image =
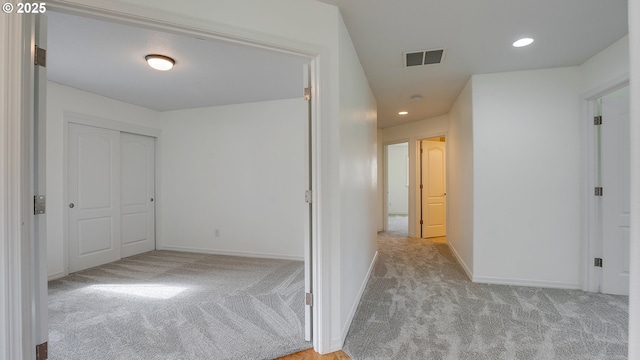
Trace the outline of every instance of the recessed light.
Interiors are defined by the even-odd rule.
[[[163,55],[153,54],[149,54],[151,55],[144,56],[149,66],[156,70],[165,71],[172,69],[175,64],[175,60],[169,57]]]
[[[409,113],[406,111],[402,111],[397,114],[401,115],[406,115]]]
[[[534,39],[530,38],[523,38],[514,42],[513,45],[515,47],[524,47],[529,45],[533,43],[534,41]]]

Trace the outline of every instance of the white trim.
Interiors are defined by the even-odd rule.
[[[341,339],[338,350],[342,348],[343,345],[358,307],[361,301],[362,297],[374,268],[378,258],[379,253],[377,250],[372,260],[369,268],[362,284],[358,292],[356,299],[353,304],[347,316],[347,320],[341,332]]]
[[[383,151],[383,183],[382,185],[384,189],[383,194],[383,213],[384,217],[383,226],[383,231],[387,231],[389,227],[388,220],[389,216],[388,201],[388,190],[389,192],[388,183],[388,146],[398,144],[407,143],[407,156],[409,156],[409,139],[403,139],[399,140],[395,140],[382,143]],[[410,202],[409,195],[408,193],[407,211],[411,212],[409,204]],[[407,179],[410,183],[410,174]],[[410,158],[409,160],[409,173],[410,171]],[[409,221],[409,215],[408,217],[408,223]]]
[[[593,266],[593,258],[602,257],[602,224],[601,199],[593,196],[593,190],[597,183],[597,171],[596,164],[597,160],[596,133],[592,118],[595,116],[594,101],[607,94],[629,85],[629,73],[626,73],[584,93],[580,97],[580,105],[581,109],[579,122],[581,139],[581,168],[582,178],[580,186],[582,195],[581,218],[581,255],[582,259],[580,289],[584,291],[599,292],[601,287],[601,270]]]
[[[160,129],[151,128],[119,121],[71,111],[65,110],[63,113],[63,117],[65,124],[72,123],[102,128],[124,132],[158,138],[160,137],[161,133]]]
[[[447,241],[447,245],[454,256],[470,280],[474,279],[473,274],[473,272],[469,269],[468,265],[464,262],[462,258],[454,247],[448,242]]]
[[[246,252],[238,251],[231,251],[215,249],[209,249],[192,247],[176,246],[162,246],[157,248],[159,250],[173,251],[219,255],[231,256],[240,257],[261,258],[268,259],[291,260],[296,261],[304,261],[304,256],[295,256],[279,254],[265,253]]]
[[[110,0],[78,0],[72,1],[66,0],[52,0],[47,2],[48,9],[83,16],[97,18],[118,23],[189,36],[194,36],[210,40],[216,40],[276,51],[284,53],[313,59],[322,51],[314,45],[250,30],[216,22],[174,13],[150,7],[145,7],[119,2],[115,3]]]
[[[28,359],[35,358],[35,323],[33,315],[35,308],[35,296],[34,292],[35,270],[34,258],[35,254],[32,224],[33,210],[28,206],[32,201],[32,178],[33,70],[32,46],[35,36],[33,16],[0,16],[0,34],[3,54],[14,54],[0,57],[0,73],[4,80],[0,84],[0,156],[0,267],[0,359]]]
[[[533,287],[547,288],[570,289],[578,290],[581,289],[581,284],[578,282],[562,282],[538,280],[511,278],[485,277],[486,276],[475,276],[472,281],[475,283],[480,283],[502,285]]]
[[[47,277],[47,281],[50,281],[62,278],[69,275],[62,271],[57,273],[49,274]]]

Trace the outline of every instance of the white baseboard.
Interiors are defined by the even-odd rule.
[[[578,282],[562,282],[554,281],[534,280],[528,279],[506,278],[483,276],[476,276],[471,279],[475,283],[481,283],[503,285],[508,285],[532,287],[565,289],[580,290],[582,285]]]
[[[341,337],[338,341],[338,344],[333,344],[336,339],[332,339],[331,349],[338,348],[334,351],[341,350],[345,340],[350,327],[367,284],[373,270],[378,257],[378,251],[376,251],[372,260],[369,268],[362,284],[358,292],[358,294],[354,303],[348,314],[347,320],[344,325],[341,333]]]
[[[466,264],[458,253],[456,249],[447,242],[447,244],[452,253],[455,257],[459,263],[470,280],[474,279],[473,274],[473,273]]]
[[[222,255],[244,257],[261,258],[274,259],[285,260],[304,261],[304,256],[295,256],[279,254],[245,252],[229,251],[225,250],[211,249],[198,248],[175,246],[158,246],[156,250],[178,251],[183,252],[200,253],[207,254]]]
[[[329,351],[324,354],[327,354],[341,350],[342,350],[344,343],[344,339],[340,338],[333,338],[331,341]]]
[[[65,275],[68,275],[63,272],[56,272],[58,273],[48,274],[48,281],[55,280],[67,276]]]

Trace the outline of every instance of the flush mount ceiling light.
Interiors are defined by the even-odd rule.
[[[533,43],[534,41],[534,39],[530,38],[523,38],[514,42],[513,45],[515,47],[524,47],[529,45]]]
[[[414,94],[416,95],[412,95],[411,98],[413,100],[422,100],[422,96],[419,94]]]
[[[172,69],[175,64],[175,60],[169,57],[163,55],[153,54],[149,54],[151,55],[144,56],[149,66],[156,70],[165,71]]]
[[[402,111],[397,114],[401,115],[406,115],[409,113],[406,111]]]

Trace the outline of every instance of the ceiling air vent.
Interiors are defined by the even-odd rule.
[[[442,62],[443,57],[444,53],[444,49],[438,49],[434,50],[430,50],[414,52],[409,52],[405,53],[405,66],[407,67],[420,66],[434,64],[438,64]]]

